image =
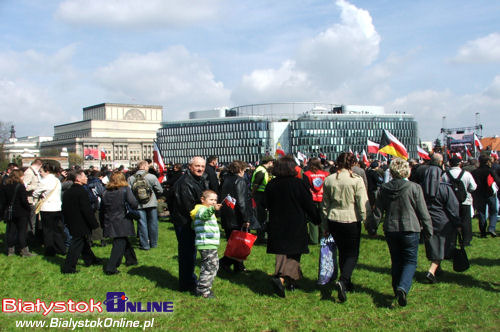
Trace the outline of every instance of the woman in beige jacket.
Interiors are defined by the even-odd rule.
[[[351,171],[352,166],[356,163],[356,157],[351,153],[344,152],[336,159],[337,172],[327,177],[325,181],[322,208],[323,218],[327,224],[323,229],[329,229],[339,249],[339,266],[341,274],[339,280],[336,284],[338,292],[338,298],[340,302],[345,302],[347,298],[345,293],[352,290],[351,276],[358,260],[359,252],[361,228],[361,222],[366,219],[366,214],[368,203],[367,192],[362,178]]]

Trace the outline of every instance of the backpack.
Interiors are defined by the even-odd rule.
[[[87,190],[90,202],[93,210],[95,210],[100,209],[100,205],[104,191],[105,189],[100,180],[96,179],[90,179],[88,183],[83,187]]]
[[[152,195],[152,191],[145,177],[145,174],[136,174],[134,175],[135,179],[134,183],[132,185],[132,191],[139,202],[141,204],[146,204],[150,200]]]
[[[459,203],[463,203],[466,200],[467,196],[467,192],[464,184],[461,180],[462,177],[465,172],[463,169],[457,178],[453,178],[453,177],[449,171],[446,171],[447,177],[448,177],[454,193]]]

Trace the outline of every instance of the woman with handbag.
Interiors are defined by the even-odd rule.
[[[135,236],[135,230],[133,222],[133,210],[137,208],[139,203],[132,192],[122,172],[114,172],[111,176],[102,197],[100,212],[100,218],[103,230],[103,235],[113,239],[113,243],[110,257],[104,269],[105,274],[109,275],[118,274],[117,266],[119,267],[124,255],[126,260],[125,266],[137,265],[137,258],[134,250],[128,238],[130,236]]]
[[[275,161],[272,173],[275,177],[267,185],[265,191],[265,202],[269,212],[267,253],[276,255],[275,266],[275,271],[272,282],[278,296],[285,297],[285,282],[290,290],[294,290],[297,282],[302,276],[300,265],[301,254],[309,253],[307,223],[306,214],[315,225],[320,224],[320,216],[313,203],[312,196],[304,181],[296,177],[295,162],[292,156],[285,156]]]
[[[57,254],[65,255],[66,253],[64,226],[62,220],[62,216],[61,209],[62,205],[61,198],[61,184],[59,180],[56,176],[57,172],[57,168],[52,164],[46,162],[41,167],[40,172],[42,179],[39,186],[33,193],[33,198],[40,198],[35,207],[35,213],[40,213],[43,232],[44,245],[45,249],[44,256],[53,256]]]
[[[225,177],[223,184],[221,188],[221,193],[220,197],[222,205],[221,212],[221,222],[225,232],[226,239],[228,240],[233,230],[240,230],[244,228],[248,229],[254,219],[254,212],[250,195],[249,187],[244,177],[246,168],[249,167],[244,161],[234,160],[228,167],[228,173]],[[234,272],[243,272],[247,270],[242,262],[224,256],[220,261],[220,266],[224,271],[229,271],[232,264],[234,267]],[[231,199],[236,199],[235,203],[231,203]]]
[[[351,277],[357,263],[359,254],[361,227],[361,222],[366,219],[366,212],[369,206],[366,187],[361,177],[353,173],[352,168],[357,162],[356,158],[353,153],[344,152],[339,155],[336,161],[337,171],[326,178],[323,189],[322,213],[325,220],[328,220],[328,226],[323,229],[329,229],[337,245],[339,253],[339,259],[340,277],[336,285],[338,292],[338,301],[343,302],[347,301],[346,292],[352,290],[353,286],[351,281]]]
[[[27,198],[27,192],[23,183],[24,173],[22,170],[13,170],[5,181],[2,188],[1,197],[5,212],[4,215],[4,220],[7,224],[7,238],[8,256],[12,256],[15,255],[15,246],[17,245],[22,257],[30,257],[35,255],[30,252],[27,246],[26,239],[31,211],[30,205]]]

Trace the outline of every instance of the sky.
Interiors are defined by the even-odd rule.
[[[413,114],[418,122],[420,139],[427,141],[439,138],[442,119],[446,117],[446,127],[475,126],[477,112],[484,127],[483,136],[494,136],[500,133],[500,2],[488,0],[397,1],[381,0],[295,0],[279,1],[257,0],[199,0],[195,2],[166,0],[0,0],[0,121],[14,123],[18,136],[53,136],[53,126],[82,120],[82,108],[102,103],[126,103],[164,106],[164,121],[187,119],[190,111],[273,102],[311,101],[328,103],[385,106],[386,113],[403,112]]]

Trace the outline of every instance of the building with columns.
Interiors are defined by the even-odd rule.
[[[153,141],[156,137],[156,132],[161,126],[163,115],[163,106],[104,103],[83,108],[83,120],[81,121],[54,126],[54,136],[52,141],[42,143],[41,151],[50,151],[58,155],[65,147],[68,153],[75,153],[84,158],[84,167],[95,166],[103,166],[116,167],[120,165],[127,167],[134,167],[138,161],[148,158],[152,159],[153,153]]]

